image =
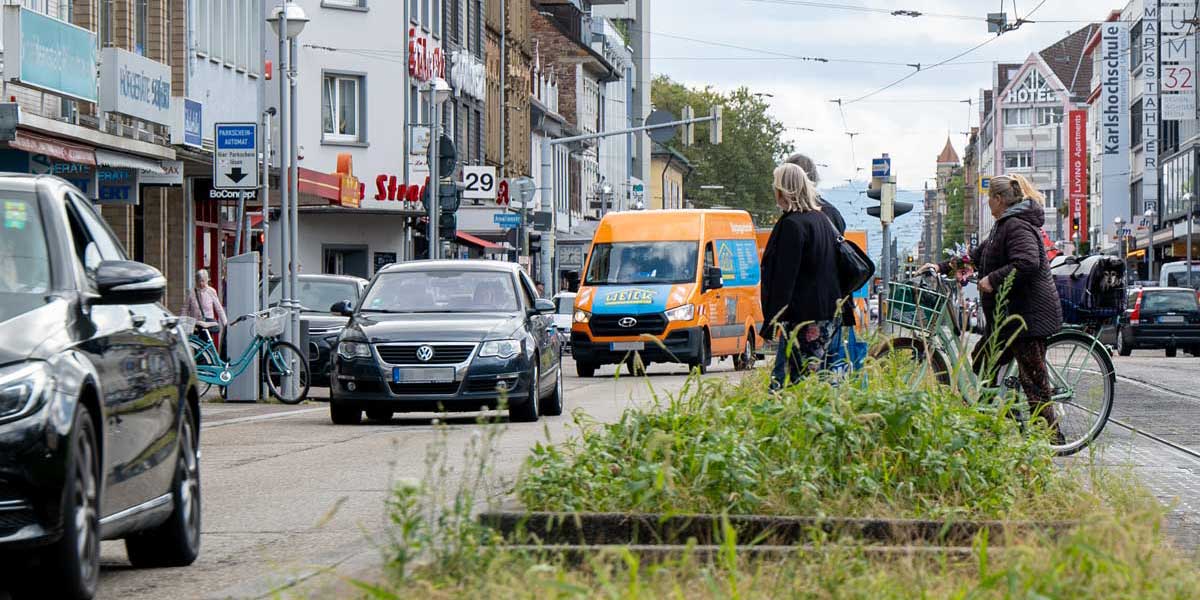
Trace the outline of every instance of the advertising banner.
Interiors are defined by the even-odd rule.
[[[172,74],[169,66],[119,48],[107,47],[101,52],[100,106],[102,111],[119,113],[154,123],[166,125],[171,124]]]
[[[1142,185],[1143,202],[1142,211],[1158,210],[1159,186],[1158,167],[1159,163],[1160,103],[1160,34],[1161,0],[1144,0],[1143,12],[1142,62],[1144,85],[1142,100],[1143,131],[1142,136],[1144,152]]]
[[[1086,110],[1071,110],[1068,115],[1069,135],[1068,144],[1068,221],[1070,225],[1069,236],[1073,241],[1077,234],[1084,240],[1087,236],[1088,170],[1087,143],[1087,126],[1088,122]]]
[[[3,28],[4,50],[3,75],[6,80],[15,80],[32,87],[90,102],[97,101],[97,38],[91,31],[15,5],[5,5],[3,9]]]
[[[1102,225],[1112,223],[1118,216],[1126,222],[1130,221],[1129,193],[1130,160],[1129,79],[1129,36],[1128,23],[1119,21],[1102,23],[1100,94],[1099,105],[1101,110],[1098,146],[1101,151],[1101,175]],[[1102,231],[1100,238],[1111,242],[1111,231]]]

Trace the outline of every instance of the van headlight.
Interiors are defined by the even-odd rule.
[[[338,354],[345,359],[362,358],[370,358],[372,355],[370,345],[364,342],[348,341],[344,341],[338,344]]]
[[[0,420],[16,417],[31,413],[39,407],[46,397],[51,381],[48,364],[39,361],[21,365],[0,369]]]
[[[573,316],[573,322],[581,324],[587,324],[590,320],[591,314],[587,311],[580,309],[576,309]]]
[[[479,354],[480,357],[495,357],[503,359],[508,359],[516,356],[520,353],[521,345],[519,340],[509,339],[484,342],[480,349]]]
[[[689,321],[694,319],[695,315],[695,306],[692,304],[686,304],[665,312],[668,321]]]

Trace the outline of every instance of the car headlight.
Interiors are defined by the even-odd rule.
[[[43,362],[31,362],[31,363],[0,369],[0,419],[23,415],[33,411],[40,406],[46,395],[50,382],[49,367]]]
[[[587,311],[580,309],[576,309],[573,316],[573,321],[576,323],[585,324],[590,321],[591,314]]]
[[[370,358],[372,355],[370,345],[364,342],[348,341],[344,341],[338,344],[338,354],[342,357],[347,359],[360,358]]]
[[[521,343],[517,340],[507,339],[484,342],[479,352],[479,357],[496,357],[506,359],[517,356],[521,350]]]
[[[693,319],[695,315],[695,306],[692,304],[686,304],[665,312],[668,321],[689,321]]]

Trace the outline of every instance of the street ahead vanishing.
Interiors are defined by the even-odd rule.
[[[100,597],[128,599],[189,598],[262,598],[280,590],[285,597],[323,597],[350,592],[346,578],[380,577],[381,549],[386,540],[384,505],[389,488],[398,477],[422,477],[426,447],[437,438],[430,414],[396,416],[390,423],[343,427],[330,425],[326,404],[310,403],[299,406],[224,404],[204,404],[201,439],[205,497],[201,557],[191,568],[163,570],[132,570],[120,544],[104,544]],[[1200,397],[1187,377],[1196,358],[1163,359],[1159,353],[1138,353],[1129,358],[1117,358],[1118,390],[1113,419],[1186,448],[1200,449]],[[1177,545],[1194,548],[1200,528],[1200,487],[1194,474],[1200,473],[1200,459],[1111,423],[1097,443],[1101,464],[1131,468],[1163,502],[1174,505],[1166,525]],[[566,365],[567,412],[578,410],[599,421],[612,421],[631,403],[647,403],[681,388],[686,379],[683,367],[652,367],[649,378],[614,377],[610,366],[593,379],[577,379],[569,359]],[[547,436],[558,441],[571,434],[571,418],[566,415],[529,424],[507,424],[495,456],[496,475],[511,483],[530,447]],[[479,428],[472,415],[450,416],[447,453],[455,460]],[[723,365],[711,377],[740,377]],[[1086,453],[1066,460],[1089,461]]]

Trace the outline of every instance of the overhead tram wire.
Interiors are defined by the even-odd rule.
[[[926,17],[976,21],[987,21],[985,17],[927,12],[918,10],[884,8],[811,1],[807,0],[747,0],[758,3],[797,6],[879,14],[897,17],[915,18]]]

